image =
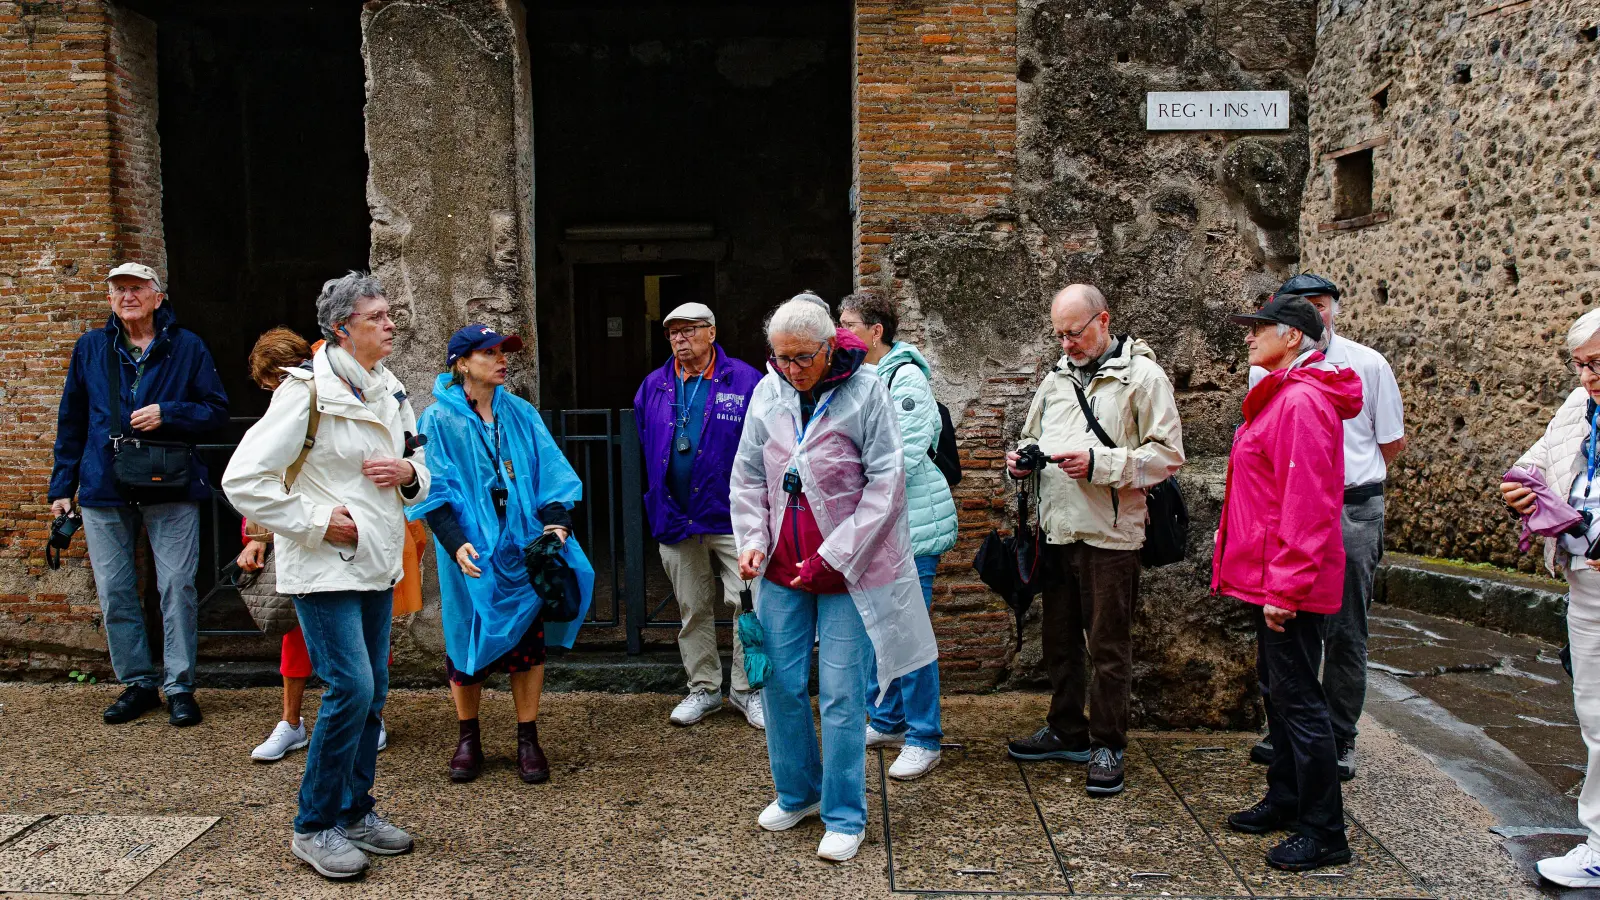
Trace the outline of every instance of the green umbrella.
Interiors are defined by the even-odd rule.
[[[753,595],[748,582],[740,592],[741,613],[736,622],[737,636],[744,649],[744,663],[749,689],[753,691],[762,689],[772,670],[771,661],[764,647],[765,635],[764,629],[753,609]]]

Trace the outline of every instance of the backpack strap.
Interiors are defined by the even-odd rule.
[[[118,352],[116,335],[108,335],[107,345],[104,360],[104,367],[109,389],[108,403],[109,407],[109,438],[114,447],[123,439],[121,419],[120,390],[120,364],[116,357]]]
[[[315,380],[311,379],[306,382],[310,391],[310,407],[307,431],[303,441],[303,446],[294,462],[285,470],[284,483],[286,489],[291,489],[316,442],[316,438],[320,426],[321,412],[318,406],[318,396]]]

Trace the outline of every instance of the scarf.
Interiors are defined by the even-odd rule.
[[[364,394],[380,382],[383,369],[382,362],[378,363],[369,371],[363,368],[353,355],[339,345],[329,343],[325,347],[328,361],[334,373],[348,385],[357,398],[364,403],[368,402]]]

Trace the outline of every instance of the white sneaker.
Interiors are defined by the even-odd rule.
[[[388,739],[386,723],[380,718],[380,731],[377,746],[377,752],[383,752],[388,747]]]
[[[732,690],[729,695],[729,701],[734,707],[742,712],[751,726],[760,729],[765,730],[764,708],[761,691],[742,691]]]
[[[856,855],[865,838],[865,833],[850,835],[827,831],[819,844],[817,854],[822,859],[838,862],[847,861]]]
[[[1563,886],[1577,888],[1600,887],[1600,854],[1584,842],[1576,846],[1564,856],[1542,859],[1536,865],[1537,872],[1545,879]]]
[[[723,701],[720,693],[714,693],[701,690],[696,690],[691,693],[675,707],[669,718],[673,725],[686,726],[697,723],[708,715],[721,709]]]
[[[297,725],[292,725],[286,721],[280,721],[267,739],[252,750],[251,758],[259,762],[272,762],[280,760],[289,752],[306,748],[309,743],[308,733],[302,717]]]
[[[902,747],[905,743],[905,737],[903,733],[897,734],[888,734],[880,732],[869,725],[866,730],[866,748],[881,747]]]
[[[892,778],[903,781],[916,779],[926,774],[939,764],[942,752],[912,745],[904,747],[888,771],[888,775]]]
[[[758,822],[762,828],[768,831],[785,831],[800,823],[805,817],[820,814],[820,802],[816,803],[797,811],[789,812],[782,809],[779,801],[775,800],[759,815]]]

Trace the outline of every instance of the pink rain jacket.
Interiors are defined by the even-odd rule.
[[[1343,421],[1360,413],[1363,404],[1361,379],[1353,370],[1328,364],[1315,351],[1293,367],[1269,373],[1244,399],[1244,422],[1237,431],[1229,460],[1225,500],[1214,553],[1212,591],[1255,604],[1316,613],[1336,613],[1341,607],[1345,561],[1341,527],[1344,482]]]

